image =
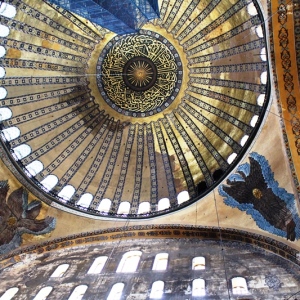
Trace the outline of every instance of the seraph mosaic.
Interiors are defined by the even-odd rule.
[[[274,174],[271,169],[269,164],[265,157],[253,151],[249,156],[249,162],[239,166],[236,173],[229,176],[227,180],[227,185],[221,185],[219,188],[219,194],[224,197],[224,203],[230,206],[244,211],[252,217],[260,228],[278,236],[285,237],[289,240],[293,241],[300,238],[300,221],[295,204],[295,200],[293,194],[287,192],[284,188],[280,188],[278,183],[274,178]]]
[[[28,192],[22,187],[14,191],[7,197],[9,186],[7,181],[0,181],[0,254],[6,253],[20,246],[22,241],[22,235],[25,233],[39,235],[51,232],[55,227],[56,222],[55,218],[49,216],[44,219],[37,219],[42,206],[41,202],[37,200],[28,203]]]

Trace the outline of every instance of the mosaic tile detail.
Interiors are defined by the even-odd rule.
[[[123,125],[122,127],[119,123],[115,126],[117,126],[116,131],[116,135],[115,139],[113,143],[113,148],[110,154],[110,156],[104,172],[104,176],[101,179],[98,190],[95,194],[95,198],[97,201],[101,201],[104,197],[106,191],[111,180],[117,159],[120,149],[122,140],[123,132]]]
[[[225,22],[231,17],[248,4],[249,0],[240,0],[235,4],[231,7],[218,18],[214,21],[209,24],[209,25],[202,29],[196,34],[183,43],[184,48],[189,48],[218,27]],[[216,5],[215,1],[210,2],[215,6]]]
[[[261,109],[258,105],[251,104],[235,98],[213,91],[198,87],[193,86],[189,86],[191,87],[188,87],[187,91],[203,96],[227,103],[234,106],[245,109],[256,114],[259,114]]]
[[[38,158],[57,146],[77,131],[84,127],[87,127],[85,131],[76,138],[67,148],[63,150],[61,154],[56,158],[40,173],[36,177],[37,180],[42,180],[42,178],[49,174],[58,167],[60,163],[61,163],[78,147],[79,143],[83,141],[99,123],[99,119],[96,118],[104,112],[99,113],[99,112],[96,108],[91,112],[86,114],[80,121],[75,123],[45,144],[32,152],[29,156],[25,157],[22,161],[23,164],[28,164],[34,160]]]
[[[192,56],[206,49],[230,39],[235,36],[246,31],[253,27],[261,24],[261,20],[260,20],[259,16],[254,17],[231,30],[213,39],[207,41],[195,47],[188,50],[187,49],[187,54],[188,56]]]
[[[153,129],[151,124],[147,124],[146,126],[146,130],[147,146],[149,158],[149,162],[151,181],[151,190],[150,199],[151,211],[155,211],[156,210],[156,206],[158,199],[158,187],[157,176],[156,159],[156,155],[155,151],[154,140]]]
[[[199,166],[205,178],[208,185],[208,186],[212,184],[212,179],[210,175],[210,173],[201,154],[198,150],[192,139],[190,137],[184,128],[183,124],[180,123],[176,115],[172,114],[170,114],[170,118],[178,131],[181,132],[182,136],[183,137],[185,142],[188,146],[191,151],[192,151],[193,155]],[[183,111],[179,110],[177,112],[189,126],[194,128],[196,127],[194,123],[191,120]],[[194,185],[192,190],[189,190],[189,194],[191,197],[196,196]]]
[[[14,106],[23,105],[27,103],[31,103],[41,101],[52,99],[58,97],[66,97],[66,96],[74,93],[75,94],[78,92],[82,92],[86,93],[87,91],[84,87],[80,86],[76,86],[72,87],[68,87],[60,89],[50,91],[46,91],[43,93],[28,94],[17,97],[9,97],[2,100],[1,101],[1,105],[4,106],[10,106],[10,107]]]
[[[264,41],[263,39],[259,39],[257,40],[248,42],[248,43],[230,48],[225,50],[216,52],[209,54],[200,56],[196,56],[188,59],[191,64],[195,64],[212,61],[236,55],[257,49],[261,49],[265,46]]]
[[[181,106],[183,108],[192,116],[196,118],[198,120],[217,135],[232,148],[234,152],[238,153],[241,151],[242,147],[234,140],[221,129],[208,119],[192,107],[186,103],[182,103]],[[185,120],[189,120],[190,118],[186,115],[184,113],[185,112],[180,109],[179,108],[178,112],[181,116],[185,115]],[[191,120],[191,123],[190,123],[193,128],[196,128],[196,126]]]
[[[111,209],[112,212],[116,212],[119,204],[121,200],[125,182],[126,176],[128,169],[129,164],[130,156],[135,139],[136,131],[136,126],[134,125],[130,125],[124,153],[121,170],[115,194],[114,193],[113,201]]]
[[[135,175],[135,181],[133,189],[133,196],[131,204],[131,208],[130,212],[133,213],[137,213],[140,196],[142,182],[143,172],[144,147],[145,142],[144,139],[144,126],[139,124],[137,126],[137,134],[136,138],[137,148],[136,162]]]
[[[7,19],[3,17],[0,17],[0,23],[15,30],[22,31],[26,34],[38,37],[43,36],[44,39],[53,42],[57,43],[63,46],[71,49],[77,52],[86,53],[86,54],[91,53],[92,49],[88,47],[85,47],[58,37],[54,35],[52,35],[46,32],[39,29],[18,21],[16,20]]]
[[[91,102],[87,103],[77,107],[76,110],[56,119],[36,128],[36,129],[30,131],[16,139],[10,142],[9,143],[11,147],[15,147],[21,144],[26,143],[35,138],[36,136],[45,134],[60,125],[69,121],[77,116],[77,114],[82,113],[86,111],[90,111],[95,108],[95,104]]]
[[[229,176],[226,185],[219,185],[219,193],[224,199],[224,203],[229,206],[244,211],[252,217],[256,223],[258,227],[273,234],[292,240],[299,239],[300,235],[300,221],[295,204],[295,200],[293,194],[287,192],[284,188],[280,188],[278,182],[274,180],[274,175],[266,158],[253,151],[249,156],[250,164],[246,163],[239,166],[236,173]]]
[[[45,106],[42,108],[31,111],[27,113],[16,116],[6,121],[6,124],[10,126],[18,125],[29,120],[32,120],[51,113],[55,113],[68,107],[70,107],[87,102],[87,95],[82,95],[53,105]]]
[[[215,107],[188,94],[186,96],[187,103],[192,103],[197,105],[198,107],[210,112],[225,120],[226,120],[235,126],[239,128],[244,132],[248,134],[252,131],[252,128],[248,125],[244,123],[236,118]]]
[[[54,57],[59,59],[63,59],[76,62],[80,62],[84,64],[86,64],[88,59],[88,57],[81,56],[70,53],[59,51],[52,49],[43,48],[43,47],[32,44],[11,39],[7,38],[6,39],[2,38],[0,38],[0,44],[6,47],[12,48],[33,53],[40,55],[46,55],[44,56]]]
[[[169,195],[170,203],[176,200],[177,196],[174,179],[172,171],[172,169],[168,152],[164,139],[163,133],[162,132],[161,125],[157,122],[155,122],[154,127],[156,135],[160,150],[160,153],[163,161],[164,169],[167,181],[168,191]]]
[[[186,113],[182,110],[178,111],[185,121],[190,127],[197,137],[211,154],[217,162],[220,167],[225,170],[228,166],[228,164],[226,161],[220,154],[213,146],[207,138],[201,131],[193,122]],[[211,183],[211,180],[207,173],[206,178],[208,181],[208,183]],[[197,112],[195,117],[199,116]]]
[[[46,85],[61,84],[78,85],[86,85],[86,81],[85,77],[81,76],[76,77],[76,76],[72,77],[70,76],[62,77],[56,76],[58,77],[32,77],[28,78],[20,77],[7,77],[3,79],[0,79],[0,84],[4,86],[10,86],[39,85]]]
[[[267,273],[269,274],[265,275],[265,283],[269,288],[274,290],[277,291],[280,289],[283,284],[280,280],[276,274]]]
[[[167,133],[168,137],[172,144],[173,148],[174,149],[179,162],[181,166],[181,169],[184,175],[185,181],[190,195],[193,196],[195,195],[195,187],[192,175],[189,168],[188,163],[185,157],[182,149],[178,141],[174,132],[174,130],[170,124],[169,120],[165,118],[162,121],[163,126]],[[180,131],[180,136],[185,136],[187,132],[183,131],[181,133]],[[184,128],[180,127],[179,126],[179,130]],[[172,200],[170,199],[171,204]]]
[[[163,24],[164,27],[168,30],[170,26],[174,20],[177,15],[178,15],[180,7],[184,0],[177,0],[174,5],[173,5],[171,10],[169,14],[168,13],[168,18],[166,20]]]
[[[211,1],[203,11],[186,27],[177,37],[178,40],[181,41],[205,19],[215,8],[220,2],[222,0],[217,0],[215,1]]]
[[[85,163],[90,154],[97,145],[99,149],[85,176],[89,182],[89,183],[93,180],[105,157],[105,153],[108,152],[109,147],[112,141],[115,132],[112,128],[114,124],[110,119],[106,125],[108,126],[102,126],[93,139],[68,170],[65,174],[59,181],[55,188],[57,192],[59,188],[63,186],[62,185],[67,183],[77,174],[77,170]],[[99,202],[95,198],[91,205],[94,209],[98,206]],[[78,189],[81,193],[83,191]],[[102,137],[103,141],[100,142]],[[104,130],[107,128],[109,130]]]

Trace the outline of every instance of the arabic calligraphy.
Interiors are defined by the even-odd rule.
[[[161,111],[173,101],[179,89],[177,87],[178,80],[183,73],[178,71],[181,70],[181,64],[177,53],[177,61],[174,55],[175,48],[169,42],[157,39],[157,33],[155,37],[144,34],[136,34],[132,35],[128,35],[122,38],[118,38],[107,51],[102,63],[101,64],[101,86],[107,97],[105,99],[109,104],[119,112],[134,116],[151,115]],[[169,48],[173,49],[173,54]]]

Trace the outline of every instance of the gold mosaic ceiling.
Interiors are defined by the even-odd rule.
[[[18,9],[15,18],[1,17],[1,23],[9,28],[9,35],[0,38],[6,52],[0,60],[5,72],[1,85],[7,92],[1,101],[2,120],[2,143],[5,150],[9,152],[14,166],[31,181],[33,188],[43,192],[43,201],[58,203],[73,210],[98,216],[133,217],[149,217],[175,210],[199,199],[216,186],[232,169],[243,155],[257,131],[268,103],[269,91],[268,69],[263,18],[257,5],[249,0],[204,1],[188,0],[160,0],[160,18],[146,24],[135,34],[119,36],[44,1],[10,0],[9,3]]]

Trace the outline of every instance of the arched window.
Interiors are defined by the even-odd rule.
[[[247,141],[249,137],[248,135],[244,135],[240,142],[241,146],[244,146]]]
[[[43,165],[40,161],[36,160],[37,161],[34,161],[27,165],[26,168],[31,175],[34,176],[35,176],[44,169]]]
[[[34,298],[33,300],[46,300],[48,296],[51,292],[53,289],[53,287],[49,286],[42,288]]]
[[[0,67],[0,78],[3,78],[4,77],[6,73],[4,68],[2,67]]]
[[[261,49],[260,56],[262,61],[266,61],[267,60],[266,49],[265,47]]]
[[[54,175],[51,174],[51,175],[46,176],[40,183],[48,190],[49,190],[53,189],[56,184],[57,184],[58,180],[58,178]]]
[[[163,271],[167,269],[168,259],[168,253],[160,253],[156,255],[155,258],[152,270],[159,271]]]
[[[258,115],[254,115],[251,120],[250,123],[251,126],[254,127],[255,127],[256,124],[258,120]]]
[[[164,282],[162,281],[157,281],[153,282],[150,294],[150,298],[153,299],[161,299],[163,295],[164,291]]]
[[[260,77],[261,81],[262,84],[266,84],[267,82],[267,72],[265,71],[266,72],[262,72]]]
[[[227,159],[228,164],[230,164],[234,161],[237,156],[237,154],[235,153],[233,153],[230,155],[229,156]]]
[[[130,203],[128,202],[121,202],[118,209],[117,214],[129,214],[130,208]]]
[[[99,205],[97,209],[98,211],[103,212],[109,212],[111,205],[111,200],[106,198],[104,200],[103,198]]]
[[[184,202],[189,200],[190,198],[188,191],[183,191],[179,193],[177,197],[178,204],[180,204]]]
[[[122,272],[123,273],[132,273],[136,271],[142,252],[140,251],[130,251],[126,253],[125,253],[122,258],[119,264],[116,272],[118,273]]]
[[[25,144],[22,144],[12,149],[14,151],[15,157],[17,160],[21,160],[23,158],[27,156],[31,153],[31,148],[30,146]]]
[[[8,27],[4,25],[1,25],[0,23],[0,37],[5,37],[9,35],[9,31],[10,32]]]
[[[8,18],[14,18],[16,14],[16,8],[12,5],[5,3],[1,3],[0,8],[0,15],[1,15]]]
[[[2,133],[6,141],[10,141],[15,139],[20,136],[20,132],[19,128],[18,128],[14,126],[12,127],[6,128],[2,130]]]
[[[193,297],[204,296],[206,294],[205,289],[205,283],[204,279],[194,279],[192,283],[192,295]]]
[[[61,264],[61,266],[60,264],[52,274],[50,277],[61,277],[65,274],[69,267],[69,264]]]
[[[263,30],[261,25],[258,25],[256,28],[256,33],[259,38],[261,38],[265,35],[263,35]]]
[[[93,195],[89,193],[86,193],[82,195],[79,200],[76,204],[81,206],[84,207],[89,207],[91,202],[93,199]]]
[[[86,291],[88,287],[87,285],[80,285],[78,286],[74,289],[72,293],[68,299],[69,300],[81,300]]]
[[[0,121],[3,121],[11,118],[12,116],[12,111],[7,107],[1,107],[0,110]],[[1,70],[1,66],[0,68]],[[1,74],[0,76],[1,78]]]
[[[194,257],[192,261],[192,270],[204,270],[205,268],[205,258],[203,257]]]
[[[72,197],[75,192],[75,188],[71,185],[67,185],[58,193],[58,197],[60,197],[64,199],[64,200],[68,200]]]
[[[248,294],[248,290],[247,285],[245,278],[241,277],[235,277],[231,279],[232,287],[232,292],[234,295],[239,294]]]
[[[7,90],[3,87],[0,87],[0,99],[2,99],[6,98],[7,94]]]
[[[139,204],[138,213],[139,214],[145,214],[150,212],[150,203],[148,202],[143,202]]]
[[[254,16],[258,14],[257,10],[253,2],[252,1],[249,5],[248,3],[247,10],[249,14],[249,15]]]
[[[1,297],[0,299],[3,300],[9,300],[13,298],[17,293],[19,290],[19,288],[15,287],[8,289]]]
[[[170,202],[168,198],[163,198],[159,200],[158,205],[158,211],[168,209],[170,206]]]
[[[107,300],[120,300],[122,295],[122,292],[124,288],[124,283],[117,283],[115,284],[114,284],[107,298]]]
[[[5,55],[6,53],[6,49],[2,46],[0,46],[0,57],[6,56]]]
[[[260,94],[257,99],[257,103],[259,106],[263,106],[265,99],[265,94]]]
[[[108,258],[107,256],[100,256],[95,259],[93,263],[89,269],[87,273],[90,274],[97,274],[101,273],[102,270]]]

